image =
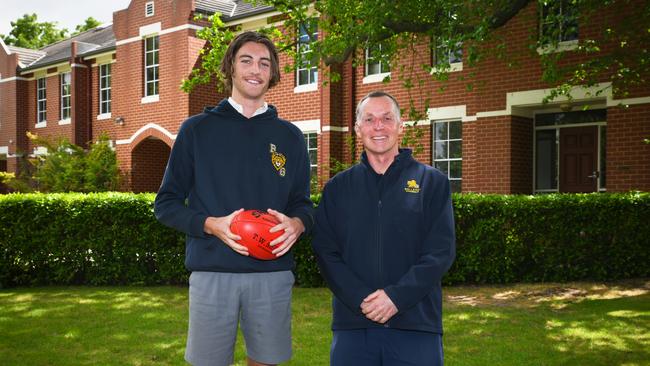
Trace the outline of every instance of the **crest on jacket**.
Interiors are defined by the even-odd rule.
[[[413,180],[408,180],[407,183],[406,187],[404,188],[405,192],[410,193],[418,193],[420,192],[420,188],[418,184],[415,179],[411,179]]]
[[[275,145],[271,143],[270,146],[271,161],[273,166],[278,172],[280,176],[284,177],[286,174],[285,163],[286,165],[286,158],[284,154],[277,152],[277,149]]]

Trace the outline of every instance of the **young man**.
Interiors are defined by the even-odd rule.
[[[290,307],[294,260],[290,250],[300,235],[313,225],[312,204],[309,195],[310,170],[307,151],[301,131],[290,123],[278,118],[275,108],[264,101],[266,91],[278,83],[280,77],[277,50],[267,37],[255,32],[245,32],[235,38],[229,46],[221,66],[231,96],[213,109],[189,118],[182,124],[172,150],[162,183],[155,201],[155,214],[159,221],[187,234],[185,265],[191,272],[189,294],[189,327],[185,360],[194,365],[230,365],[233,361],[233,352],[239,321],[245,339],[249,365],[274,365],[291,358],[291,316]],[[271,243],[278,258],[267,262],[250,257],[246,247],[237,243],[240,238],[228,229],[233,217],[244,209],[263,209],[274,215],[281,222],[271,230],[285,232]]]
[[[399,134],[403,130],[398,103],[390,94],[374,91],[362,99],[357,106],[355,130],[365,149],[360,163],[332,178],[325,187],[317,212],[312,244],[321,270],[334,295],[332,331],[331,366],[429,365],[443,365],[441,308],[442,304],[441,279],[453,262],[455,255],[455,235],[449,181],[442,173],[413,159],[411,150],[398,148]]]

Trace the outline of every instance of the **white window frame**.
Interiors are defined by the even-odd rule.
[[[111,98],[112,89],[111,91],[112,63],[100,64],[98,69],[99,79],[99,83],[98,87],[99,91],[99,115],[96,119],[106,119],[111,118],[112,96]],[[103,99],[104,92],[106,92],[108,99]],[[106,81],[105,83],[106,87],[102,87],[103,84],[102,81]]]
[[[368,83],[381,82],[387,77],[391,76],[391,67],[380,60],[373,62],[374,58],[370,53],[371,52],[370,48],[365,48],[365,66],[363,83],[365,84]],[[370,73],[369,66],[371,64],[378,64],[379,73]],[[377,51],[380,55],[383,47],[381,43],[376,46],[377,47]],[[385,67],[389,71],[382,71]]]
[[[159,94],[159,82],[160,78],[159,71],[159,35],[155,35],[144,38],[144,62],[144,94],[145,98],[155,99]],[[153,69],[154,78],[149,81],[149,69]],[[152,60],[154,63],[148,65],[148,55],[152,53]],[[153,92],[149,93],[149,85],[153,84]],[[152,49],[148,49],[149,40],[152,40]],[[154,61],[158,58],[158,62]],[[144,99],[143,102],[147,102]]]
[[[318,81],[318,65],[311,65],[311,55],[313,52],[310,47],[309,43],[311,38],[318,39],[318,31],[316,19],[311,18],[304,24],[300,24],[298,31],[297,47],[296,52],[302,55],[301,60],[302,60],[301,65],[297,65],[296,74],[296,89],[301,87],[305,90],[307,86],[317,85]],[[302,84],[300,82],[300,76],[301,72],[307,72],[307,82]],[[315,70],[314,77],[312,81],[312,70]],[[311,37],[308,33],[311,29],[312,30]]]
[[[431,47],[431,74],[443,70],[438,66],[443,62],[438,62],[440,57],[438,52],[442,49],[446,50],[446,60],[449,64],[448,72],[457,72],[463,70],[463,60],[462,62],[463,53],[462,44],[459,44],[459,48],[460,54],[459,60],[452,59],[453,55],[452,54],[452,50],[440,45],[445,43],[440,41],[440,39],[436,39],[433,43]]]
[[[435,168],[437,162],[447,162],[447,176],[450,181],[456,181],[460,182],[461,188],[459,192],[462,191],[462,164],[463,159],[462,146],[462,129],[463,125],[462,119],[458,118],[451,119],[437,120],[432,121],[433,136],[432,153],[432,159],[433,165]],[[461,158],[450,158],[450,142],[460,142],[461,146]],[[440,159],[436,158],[436,142],[446,142],[447,147],[446,158],[442,158]],[[461,132],[460,138],[450,138],[449,134],[451,129],[449,127],[451,122],[456,122],[460,124]],[[447,124],[447,135],[445,139],[436,139],[436,126],[443,123]],[[451,177],[451,170],[450,166],[452,161],[459,161],[461,165],[461,177]]]
[[[71,72],[67,72],[59,74],[60,96],[60,122],[66,122],[71,120]],[[67,84],[65,78],[69,78],[68,82]]]
[[[47,121],[47,84],[46,77],[42,77],[37,79],[37,114],[37,128],[45,125]]]
[[[312,165],[311,158],[309,162],[310,164],[310,173],[312,169],[312,168],[316,168],[316,176],[318,173],[317,174],[318,160],[318,132],[316,131],[303,131],[303,135],[305,140],[305,143],[307,148],[308,158],[309,156],[309,152],[311,151],[315,151],[316,153],[316,163]],[[309,139],[311,135],[314,135],[316,143],[316,147],[311,147],[309,144]]]
[[[546,9],[545,11],[546,5],[540,4],[541,8],[539,12],[539,39],[544,40],[544,29],[549,26],[560,27],[559,34],[559,39],[557,39],[557,50],[551,49],[553,45],[551,44],[539,44],[538,53],[543,53],[560,52],[575,49],[578,45],[580,34],[577,16],[575,20],[576,24],[576,33],[575,38],[565,39],[566,35],[562,28],[563,24],[558,24],[546,21],[545,17]],[[572,6],[568,2],[561,0],[558,3],[552,2],[559,7],[560,15],[566,10],[566,6]]]

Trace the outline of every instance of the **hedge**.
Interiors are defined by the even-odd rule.
[[[457,240],[457,259],[444,280],[446,284],[469,283],[499,283],[582,280],[608,280],[649,276],[650,267],[650,193],[634,193],[618,194],[601,193],[597,194],[555,194],[532,196],[504,195],[454,194]],[[153,215],[153,194],[110,193],[72,194],[16,194],[0,195],[0,286],[59,285],[77,284],[100,285],[185,284],[189,273],[184,268],[184,235],[157,223]],[[324,286],[309,244],[310,238],[306,237],[293,247],[297,264],[295,271],[298,286]]]

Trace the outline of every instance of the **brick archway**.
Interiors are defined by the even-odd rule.
[[[131,163],[131,187],[132,191],[137,193],[144,192],[156,192],[159,188],[164,172],[169,155],[171,150],[167,143],[155,137],[151,136],[140,141],[136,147],[132,150]]]

